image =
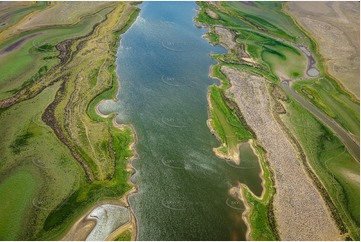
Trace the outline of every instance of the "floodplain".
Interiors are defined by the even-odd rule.
[[[261,240],[360,240],[360,178],[359,149],[360,127],[359,80],[359,13],[358,2],[180,2],[0,2],[0,154],[0,240],[9,240]]]

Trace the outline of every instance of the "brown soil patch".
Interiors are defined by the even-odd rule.
[[[318,45],[320,53],[325,59],[328,72],[338,80],[339,80],[344,87],[359,99],[360,95],[360,31],[360,2],[332,2],[328,1],[322,2],[296,2],[292,1],[287,3],[287,9],[290,13],[304,29],[310,33]]]
[[[10,52],[18,48],[19,47],[28,40],[40,34],[41,33],[35,33],[37,34],[33,34],[25,37],[19,40],[8,46],[2,50],[0,51],[0,55],[2,55],[6,53]]]

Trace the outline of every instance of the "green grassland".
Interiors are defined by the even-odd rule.
[[[49,70],[61,61],[57,58],[58,52],[54,46],[64,40],[85,35],[91,31],[94,24],[102,20],[111,9],[108,8],[98,12],[95,16],[87,16],[83,18],[77,24],[65,27],[59,26],[49,27],[45,29],[37,29],[23,33],[0,44],[0,49],[12,44],[28,36],[37,35],[29,40],[20,48],[13,51],[4,56],[0,60],[0,98],[5,98],[11,96],[15,91],[21,87],[25,80],[30,81],[33,75],[37,73],[40,69],[45,67]],[[44,48],[45,45],[48,48]]]
[[[305,57],[298,52],[295,52],[295,49],[280,46],[274,49],[267,47],[263,47],[265,50],[262,52],[261,57],[264,62],[269,64],[270,68],[274,74],[276,74],[279,76],[283,76],[288,79],[293,78],[303,77],[306,70],[307,62]]]
[[[131,232],[128,230],[124,232],[114,239],[114,241],[130,241],[131,239]]]
[[[106,119],[99,117],[94,111],[95,105],[104,98],[113,98],[118,88],[115,72],[115,53],[118,47],[120,34],[127,29],[140,11],[134,4],[113,2],[101,7],[94,13],[81,17],[77,23],[69,26],[49,26],[45,29],[37,29],[15,36],[5,43],[0,42],[3,48],[33,33],[42,32],[34,38],[40,46],[31,41],[27,42],[20,48],[8,53],[4,58],[9,65],[9,70],[6,74],[8,79],[1,77],[2,85],[8,88],[7,80],[16,80],[12,87],[2,91],[2,104],[4,108],[0,109],[1,135],[4,141],[0,143],[0,175],[0,198],[5,198],[9,195],[19,204],[6,207],[2,214],[6,219],[0,219],[0,238],[8,240],[49,240],[61,238],[75,220],[100,200],[119,198],[132,187],[127,183],[130,174],[127,168],[128,159],[134,155],[129,146],[134,142],[133,131],[128,126],[120,129],[113,126],[113,115]],[[70,39],[64,63],[58,59],[59,52],[55,48],[56,44],[66,39]],[[26,181],[29,187],[27,192],[9,192],[9,187]],[[23,75],[19,72],[22,68],[30,73]],[[21,171],[24,176],[23,181],[17,178]],[[11,63],[20,69],[11,69]]]
[[[31,199],[39,189],[39,185],[34,178],[32,174],[27,171],[16,170],[12,173],[10,177],[2,180],[0,187],[1,202],[1,206],[0,211],[2,215],[0,218],[0,240],[17,240],[21,237],[19,236],[23,231],[22,227],[24,223],[24,219],[29,219],[29,211],[31,208]],[[13,211],[10,214],[9,211]]]
[[[354,177],[359,177],[360,166],[347,151],[344,146],[335,135],[331,133],[329,129],[324,126],[307,111],[302,108],[296,101],[291,101],[286,104],[287,114],[280,116],[287,125],[292,133],[297,139],[306,155],[311,165],[326,188],[343,221],[349,229],[351,237],[355,240],[359,240],[360,210],[360,191],[359,182]]]
[[[306,82],[300,82],[295,85],[296,90],[302,89],[312,95],[308,95],[303,92],[299,92],[313,103],[342,126],[351,132],[357,139],[360,138],[358,125],[360,117],[359,112],[359,101],[353,97],[325,72],[325,67],[321,64],[324,60],[318,55],[317,47],[312,38],[310,37],[300,29],[290,16],[283,12],[283,7],[281,3],[269,2],[256,2],[256,7],[239,2],[223,2],[217,5],[217,7],[202,2],[198,4],[202,7],[196,21],[211,25],[222,25],[230,29],[235,31],[237,42],[241,43],[246,51],[260,66],[258,67],[272,74],[270,80],[276,83],[280,82],[280,76],[286,79],[294,79],[301,80],[306,78],[305,73],[307,64],[307,60],[304,55],[295,47],[289,44],[301,44],[306,46],[312,51],[322,78],[322,87],[317,88],[317,92],[314,90],[316,81]],[[217,57],[225,62],[235,64],[248,64],[241,60],[234,61],[238,57],[229,53]],[[213,44],[218,43],[217,35],[211,27],[210,32],[207,36]],[[207,15],[206,8],[216,13],[218,18],[214,19]],[[334,91],[334,95],[327,95],[327,88]],[[313,96],[318,98],[310,98]]]
[[[15,239],[20,240],[32,237],[41,227],[43,222],[50,212],[54,208],[63,201],[64,197],[68,196],[78,184],[79,180],[84,179],[81,168],[74,160],[70,153],[62,143],[57,140],[50,128],[43,123],[39,114],[43,111],[55,94],[56,88],[52,88],[45,91],[33,99],[9,108],[1,113],[0,120],[2,127],[0,131],[1,135],[6,142],[1,142],[0,146],[1,160],[1,177],[7,177],[6,180],[2,180],[0,184],[4,189],[0,189],[1,204],[7,204],[9,196],[14,201],[13,207],[3,207],[2,214],[6,220],[1,220],[0,226],[2,229],[0,233],[0,237],[7,240]],[[10,192],[5,188],[7,181],[14,183],[13,192]],[[22,174],[24,178],[20,179],[18,174]],[[15,222],[20,219],[22,222]],[[13,232],[9,231],[10,227]]]
[[[294,89],[302,94],[356,137],[359,138],[359,101],[343,90],[336,80],[332,79],[325,71],[321,57],[317,51],[317,46],[312,38],[300,28],[284,11],[282,3],[268,2],[253,2],[249,4],[238,2],[223,2],[216,5],[200,2],[200,10],[196,20],[209,26],[209,32],[205,37],[213,44],[219,44],[219,37],[214,30],[215,26],[223,26],[233,31],[238,46],[226,54],[216,54],[211,56],[219,63],[212,69],[212,75],[222,80],[220,87],[214,86],[210,87],[211,99],[211,110],[212,126],[223,143],[234,145],[235,141],[226,137],[237,137],[236,130],[224,121],[230,114],[230,106],[223,94],[230,84],[220,70],[222,65],[228,66],[260,75],[278,86],[281,78],[297,80],[293,85]],[[298,104],[291,100],[285,103],[287,114],[281,116],[283,122],[300,144],[310,165],[322,183],[318,185],[320,189],[324,186],[327,191],[324,196],[329,198],[330,206],[336,209],[333,213],[342,231],[349,230],[351,238],[358,240],[359,236],[359,181],[355,181],[355,177],[359,177],[359,164],[352,158],[338,138],[334,135],[317,120]],[[249,217],[251,225],[251,238],[257,240],[271,240],[278,239],[274,220],[271,212],[273,189],[271,175],[263,163],[264,178],[266,182],[267,192],[261,201],[245,189],[246,200],[252,207]],[[307,47],[312,52],[321,75],[317,78],[306,78],[307,60],[304,55],[295,45],[301,44]],[[243,60],[236,53],[243,49],[257,64],[251,63]],[[316,129],[297,128],[306,122],[313,125]],[[216,18],[209,17],[207,10],[216,13]],[[221,101],[229,108],[219,108]],[[259,147],[258,154],[262,156],[262,151]],[[243,123],[242,127],[247,130],[247,125]],[[224,146],[221,151],[228,152]],[[305,119],[300,122],[300,117]]]
[[[354,134],[357,139],[359,139],[360,130],[359,105],[351,100],[349,96],[340,90],[340,86],[336,82],[336,81],[328,77],[322,77],[314,80],[304,81],[299,81],[295,83],[292,87],[300,93],[309,99],[314,104],[318,107],[323,110],[331,117],[339,123],[347,130],[351,133]]]

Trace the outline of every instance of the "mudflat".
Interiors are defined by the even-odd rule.
[[[292,2],[286,3],[286,8],[300,25],[313,36],[318,46],[320,53],[325,60],[326,67],[329,73],[342,83],[345,88],[359,99],[360,97],[360,59],[359,55],[360,51],[360,30],[359,26],[360,20],[360,2],[332,2],[328,1],[322,2]]]

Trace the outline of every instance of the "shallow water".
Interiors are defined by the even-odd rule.
[[[137,171],[132,180],[139,186],[139,192],[130,198],[131,206],[134,210],[138,225],[138,240],[245,240],[246,226],[242,220],[243,204],[228,194],[229,189],[241,182],[246,183],[255,194],[260,195],[262,191],[259,166],[256,159],[238,167],[231,163],[216,157],[211,148],[220,146],[218,142],[210,132],[206,124],[208,116],[207,92],[209,85],[217,82],[208,77],[210,65],[215,63],[208,54],[226,52],[222,47],[213,47],[201,37],[208,30],[196,28],[193,21],[198,6],[192,2],[146,2],[140,5],[141,11],[135,23],[122,37],[117,60],[117,71],[120,81],[120,90],[117,97],[117,102],[107,101],[98,107],[102,113],[118,112],[117,121],[121,123],[131,123],[135,128],[138,138],[136,149],[140,157],[132,163]]]

